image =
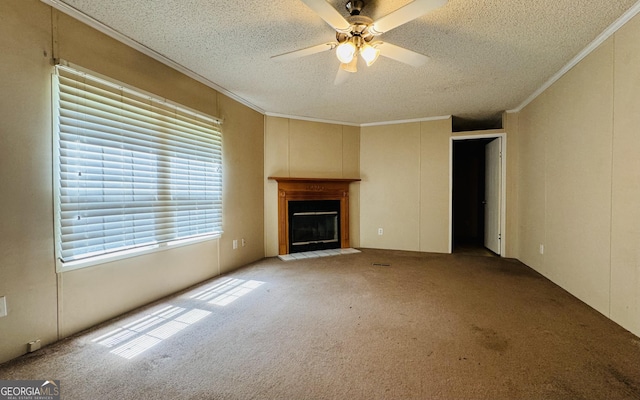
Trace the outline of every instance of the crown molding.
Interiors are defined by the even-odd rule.
[[[413,119],[400,120],[386,121],[360,124],[361,127],[384,126],[382,125],[392,125],[408,123],[423,122],[442,120],[446,120],[452,118],[451,114],[445,116],[441,116],[429,117]]]
[[[167,57],[155,51],[135,40],[121,33],[60,0],[41,0],[42,2],[83,23],[118,41],[170,67],[187,76],[248,107],[264,115],[264,110],[204,77]]]
[[[579,53],[546,82],[517,107],[506,111],[508,113],[515,113],[519,112],[523,109],[568,72],[581,61],[600,46],[601,44],[614,34],[623,26],[640,12],[640,0],[609,26]]]
[[[350,126],[355,126],[357,127],[361,126],[360,124],[349,122],[330,120],[309,117],[284,114],[269,112],[263,112],[266,116],[298,120],[323,123]]]
[[[448,119],[452,117],[451,115],[443,116],[429,117],[413,119],[385,121],[380,122],[364,123],[360,124],[356,123],[338,121],[321,119],[291,115],[268,112],[264,112],[266,116],[284,118],[290,119],[324,123],[360,127],[367,127],[389,125],[394,125],[408,123],[442,120]]]

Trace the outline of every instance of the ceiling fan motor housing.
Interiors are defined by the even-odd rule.
[[[345,6],[347,10],[350,14],[351,16],[358,15],[359,15],[362,9],[365,5],[364,1],[360,0],[351,0],[347,2]]]
[[[338,43],[342,43],[352,37],[358,37],[362,38],[366,43],[373,39],[374,35],[370,32],[368,28],[374,22],[371,18],[364,16],[358,15],[354,15],[347,18],[347,19],[350,24],[350,31],[347,33],[336,31],[336,38]]]

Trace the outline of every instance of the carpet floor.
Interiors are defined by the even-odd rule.
[[[209,281],[40,350],[0,365],[0,379],[60,379],[61,399],[539,399],[640,399],[640,340],[518,261],[503,258],[362,249],[362,253],[286,262],[271,257]]]

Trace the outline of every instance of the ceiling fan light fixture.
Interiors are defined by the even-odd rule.
[[[348,63],[342,63],[340,67],[343,70],[347,72],[353,73],[357,72],[357,57],[353,57],[351,61]]]
[[[380,50],[375,47],[368,44],[366,44],[362,46],[360,50],[360,54],[365,61],[367,66],[370,66],[376,61],[380,54]]]
[[[339,60],[344,64],[349,64],[355,57],[356,50],[356,46],[350,41],[346,41],[337,46],[336,51],[336,55]]]

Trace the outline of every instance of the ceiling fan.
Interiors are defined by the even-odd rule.
[[[350,15],[346,19],[325,0],[300,0],[315,12],[336,31],[336,41],[329,42],[271,57],[276,60],[289,60],[314,54],[325,51],[336,49],[336,55],[341,63],[336,82],[340,83],[344,78],[340,71],[357,72],[358,53],[368,66],[372,65],[380,55],[417,67],[424,65],[429,60],[427,56],[409,50],[378,39],[380,35],[408,22],[424,15],[428,12],[447,3],[447,0],[416,0],[375,21],[370,18],[359,14],[366,4],[361,0],[351,0],[346,2],[346,8]]]

